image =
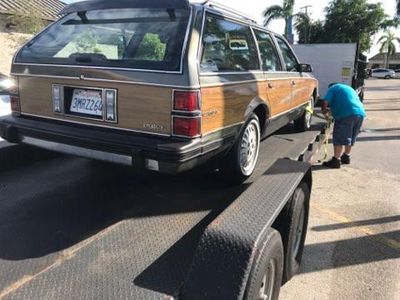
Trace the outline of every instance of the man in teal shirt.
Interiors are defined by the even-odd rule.
[[[366,115],[363,105],[354,89],[344,84],[338,83],[334,84],[331,84],[323,100],[322,110],[325,116],[329,113],[328,105],[329,105],[331,113],[335,121],[334,126],[333,135],[334,155],[330,161],[323,163],[323,166],[331,168],[340,168],[342,164],[350,164],[350,158],[351,150],[355,143],[364,119]]]

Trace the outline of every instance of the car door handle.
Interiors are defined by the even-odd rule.
[[[268,87],[271,89],[274,87],[273,84],[269,83],[268,82]]]
[[[295,83],[297,82],[293,81],[291,83],[293,86],[297,84]]]

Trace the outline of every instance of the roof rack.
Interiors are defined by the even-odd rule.
[[[216,2],[212,0],[207,0],[202,3],[202,5],[212,7],[210,8],[214,8],[221,9],[230,13],[241,17],[248,21],[258,24],[258,22],[250,16],[243,13],[239,11]]]

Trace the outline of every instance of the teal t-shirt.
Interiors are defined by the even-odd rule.
[[[327,101],[331,109],[332,114],[333,118],[337,120],[352,116],[357,116],[366,117],[364,107],[357,94],[355,90],[349,86],[344,84],[335,84],[329,88],[324,98],[325,101]]]

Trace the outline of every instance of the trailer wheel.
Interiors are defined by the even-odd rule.
[[[283,258],[284,256],[282,240],[278,231],[274,229],[270,229],[259,252],[258,251],[251,269],[245,293],[244,300],[278,300],[282,280],[283,264]]]
[[[296,131],[299,132],[303,132],[308,130],[311,128],[312,118],[312,112],[314,108],[314,98],[312,95],[302,115],[298,119],[294,120],[294,126]]]
[[[310,193],[308,183],[302,182],[296,189],[293,194],[291,201],[290,201],[287,213],[286,224],[283,229],[282,235],[285,252],[285,260],[283,276],[283,281],[284,283],[290,280],[293,276],[297,274],[299,270],[302,258],[308,223]]]
[[[222,167],[224,171],[223,174],[231,182],[236,183],[240,183],[242,182],[252,175],[253,172],[257,163],[260,145],[260,124],[257,115],[253,114],[247,122],[237,141],[227,156]]]

